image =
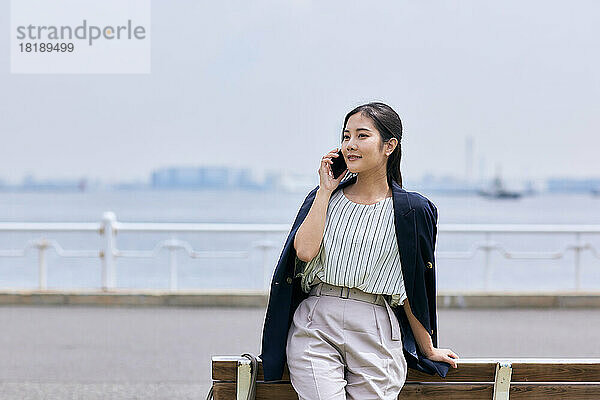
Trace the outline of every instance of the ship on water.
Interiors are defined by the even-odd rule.
[[[501,199],[514,199],[522,197],[524,193],[515,191],[511,191],[505,188],[501,178],[498,174],[493,180],[490,189],[482,189],[478,191],[478,194],[484,197],[490,198]]]

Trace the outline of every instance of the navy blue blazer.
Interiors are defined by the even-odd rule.
[[[421,194],[404,190],[396,182],[392,182],[394,217],[396,234],[406,292],[412,312],[430,334],[434,347],[437,347],[437,320],[434,252],[437,233],[437,210],[434,204]],[[296,252],[293,245],[295,234],[309,212],[319,187],[318,185],[306,197],[295,219],[274,272],[271,284],[269,300],[263,328],[261,357],[265,381],[281,380],[286,359],[286,344],[288,331],[296,308],[309,295],[301,289],[301,277],[294,278]],[[436,374],[445,377],[451,364],[429,360],[422,354],[416,342],[403,306],[392,307],[401,327],[404,354],[409,367],[432,375]],[[355,182],[357,178],[354,176],[340,183],[333,192]]]

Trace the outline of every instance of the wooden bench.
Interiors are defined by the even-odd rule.
[[[512,400],[517,399],[590,399],[600,400],[600,359],[459,359],[457,369],[450,368],[446,378],[426,374],[410,369],[399,399],[459,399],[463,400],[474,399]],[[250,380],[251,364],[249,358],[236,356],[213,356],[212,361],[213,400],[246,400],[247,390]],[[256,389],[256,400],[297,400],[298,398],[290,383],[287,365],[281,381],[264,383],[262,364],[259,358]]]

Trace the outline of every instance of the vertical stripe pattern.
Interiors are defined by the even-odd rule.
[[[341,188],[330,197],[327,211],[324,235],[319,252],[311,261],[304,263],[296,257],[296,276],[302,276],[302,290],[308,294],[312,285],[318,283],[317,279],[330,284],[341,286],[354,287],[369,293],[391,295],[391,306],[403,305],[406,296],[394,223],[393,197],[388,197],[374,204],[361,204],[353,202],[347,198]]]

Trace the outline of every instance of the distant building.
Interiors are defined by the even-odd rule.
[[[409,190],[413,190],[427,192],[437,192],[449,194],[475,194],[479,186],[477,183],[468,183],[464,179],[448,175],[440,177],[436,177],[432,174],[429,173],[424,175],[421,181],[409,181],[409,179],[403,179],[403,186]]]
[[[276,184],[277,188],[283,191],[295,193],[305,193],[313,189],[317,185],[319,184],[319,175],[315,173],[308,174],[291,172],[287,171],[286,172],[282,172],[278,175]]]
[[[153,172],[151,176],[151,187],[159,189],[222,189],[231,188],[258,189],[262,190],[271,188],[276,179],[273,173],[263,174],[263,177],[258,176],[255,172],[250,169],[244,168],[233,168],[217,166],[208,166],[204,167],[172,167],[160,169]]]
[[[266,190],[274,189],[279,181],[278,177],[279,173],[275,172],[260,172],[249,169],[242,169],[237,172],[235,182],[236,187],[245,189]]]
[[[29,174],[23,178],[21,185],[8,186],[4,187],[5,189],[21,191],[85,191],[88,183],[86,178],[74,179],[55,179],[39,180],[35,179],[33,175]]]
[[[230,186],[231,182],[231,171],[225,167],[187,167],[183,168],[172,167],[153,171],[151,180],[153,188],[224,188]]]
[[[564,178],[552,178],[547,180],[547,192],[567,192],[572,193],[576,192],[583,193],[589,193],[595,190],[600,189],[600,178],[588,178],[584,179]]]

